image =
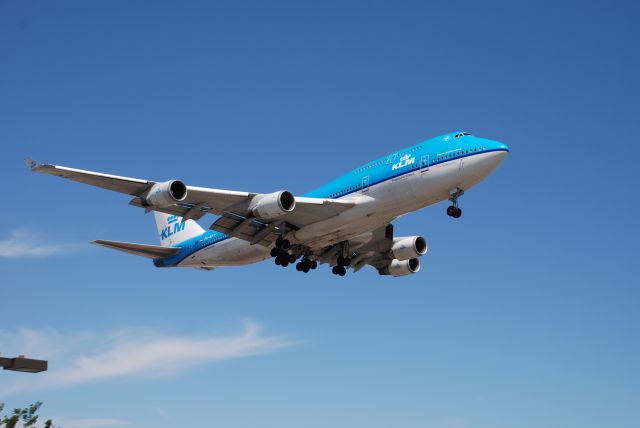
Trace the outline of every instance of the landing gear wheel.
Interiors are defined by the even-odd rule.
[[[271,257],[277,257],[279,253],[279,249],[277,248],[272,248],[270,252]]]
[[[314,270],[316,269],[318,265],[317,260],[316,262],[315,260],[311,262],[310,267],[313,271]]]
[[[347,267],[350,266],[351,262],[351,259],[347,257],[348,258],[344,258],[343,262],[343,266]]]
[[[464,194],[464,190],[459,188],[455,188],[454,190],[450,192],[451,197],[449,200],[453,203],[446,210],[448,216],[455,218],[459,218],[461,216],[462,212],[458,205],[458,198]]]
[[[290,248],[291,246],[290,240],[289,242],[288,240],[281,238],[283,237],[278,237],[275,242],[275,247],[278,249],[286,250]]]
[[[302,270],[304,273],[308,273],[310,268],[309,267],[306,263],[302,268]]]
[[[346,268],[342,266],[340,266],[338,271],[338,275],[341,276],[345,276],[346,272]]]
[[[334,275],[338,275],[339,273],[339,266],[335,266],[332,268],[332,272]]]
[[[275,263],[276,265],[280,265],[281,263],[281,258],[280,260],[279,256],[275,258]]]
[[[289,263],[294,263],[296,260],[297,259],[295,255],[291,254],[290,256],[289,254],[289,260],[288,258]]]
[[[303,262],[300,262],[296,264],[296,269],[297,271],[301,271],[303,270],[302,263]]]

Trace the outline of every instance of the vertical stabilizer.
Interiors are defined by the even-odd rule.
[[[202,235],[205,231],[198,223],[193,220],[189,220],[183,221],[182,217],[176,216],[154,211],[158,233],[161,245],[165,247],[169,247],[177,245],[187,240],[197,236]]]

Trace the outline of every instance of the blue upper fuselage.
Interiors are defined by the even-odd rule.
[[[462,131],[458,131],[427,140],[423,142],[377,159],[349,172],[319,188],[305,194],[302,196],[318,198],[339,198],[411,172],[418,169],[481,153],[500,151],[510,151],[505,144],[496,141],[476,137]],[[154,260],[154,265],[162,267],[173,266],[194,252],[223,240],[228,239],[228,235],[215,231],[210,230],[201,235],[177,245],[183,250],[170,258]]]
[[[414,170],[481,153],[496,151],[509,151],[508,146],[498,142],[473,136],[463,131],[459,131],[434,138],[401,150],[375,160],[344,175],[303,196],[322,198],[338,198],[363,189],[368,186],[372,186],[408,173]]]

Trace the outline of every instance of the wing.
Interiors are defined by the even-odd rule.
[[[136,197],[130,201],[131,205],[148,208],[145,198],[154,185],[160,183],[154,181],[120,176],[48,164],[41,164],[29,158],[25,161],[32,171],[53,175],[79,182],[130,195]],[[191,218],[197,220],[208,212],[221,215],[228,208],[249,200],[257,194],[252,193],[194,187],[187,187],[187,198],[172,205],[161,207],[153,207],[153,210],[184,216],[191,211]]]
[[[222,212],[220,217],[209,228],[248,241],[252,244],[260,243],[268,246],[276,236],[290,230],[296,230],[307,225],[335,216],[354,206],[356,202],[319,198],[295,197],[295,209],[291,212],[276,219],[269,221],[256,218],[250,213],[250,203],[243,203]]]
[[[351,266],[355,273],[360,270],[365,266],[369,265],[381,272],[388,266],[392,259],[390,251],[393,245],[394,233],[394,226],[390,223],[358,237],[349,242],[350,250],[349,252],[352,257]]]
[[[407,245],[406,239],[412,240],[420,237],[406,237],[394,238],[394,226],[390,223],[357,236],[348,241],[344,241],[318,251],[313,252],[313,258],[321,263],[327,263],[334,266],[338,264],[339,256],[350,259],[349,265],[355,273],[368,264],[376,269],[380,275],[403,276],[418,272],[420,264],[417,258],[426,253],[426,241],[423,241],[417,253],[409,259],[408,257],[401,260],[395,260],[394,249],[403,248],[400,244],[404,243],[405,249]]]
[[[343,241],[327,247],[315,248],[310,249],[313,257],[319,262],[334,265],[337,257],[341,255],[350,258],[351,262],[350,266],[357,271],[367,264],[374,266],[378,264],[385,265],[389,263],[389,251],[393,243],[393,224],[387,224],[359,235],[347,241]]]
[[[69,179],[75,181],[131,195],[140,195],[146,192],[155,183],[150,181],[88,171],[60,166],[39,163],[28,157],[25,161],[32,171],[53,175]]]
[[[258,202],[275,195],[190,186],[185,186],[176,180],[162,182],[119,176],[49,164],[41,164],[29,158],[25,161],[32,171],[53,175],[102,188],[134,196],[129,204],[151,210],[158,211],[180,216],[186,219],[198,220],[208,213],[221,216],[210,228],[248,241],[254,244],[270,245],[276,235],[288,230],[294,230],[337,215],[354,206],[356,202],[321,198],[295,197],[295,209],[272,218],[264,218],[255,215],[255,208]],[[175,182],[184,187],[184,195],[171,201],[167,199],[165,204],[149,203],[155,195],[155,190]]]
[[[355,273],[367,264],[374,267],[380,275],[403,276],[417,273],[420,269],[420,257],[426,254],[428,247],[425,238],[417,236],[394,237],[393,225],[388,223],[385,227],[381,227],[371,232],[368,240],[358,246],[350,246],[354,249],[348,254],[352,257],[351,266]]]

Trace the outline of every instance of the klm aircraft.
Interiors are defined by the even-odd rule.
[[[159,182],[124,177],[40,163],[27,159],[27,163],[33,171],[53,175],[134,196],[129,204],[154,212],[161,246],[102,240],[93,241],[99,245],[152,259],[156,267],[190,267],[210,270],[217,267],[244,265],[274,258],[275,264],[284,267],[295,263],[296,270],[306,273],[322,264],[331,265],[333,274],[344,276],[350,267],[355,273],[369,264],[381,275],[403,276],[417,273],[420,268],[419,258],[427,253],[427,241],[421,236],[395,236],[392,222],[400,216],[446,200],[451,202],[445,213],[454,218],[460,218],[459,198],[494,171],[505,158],[509,150],[507,146],[499,142],[473,136],[465,132],[454,132],[415,145],[370,162],[305,195],[297,196],[286,190],[264,194],[188,186],[178,180]],[[210,212],[217,218],[206,231],[196,221]]]

